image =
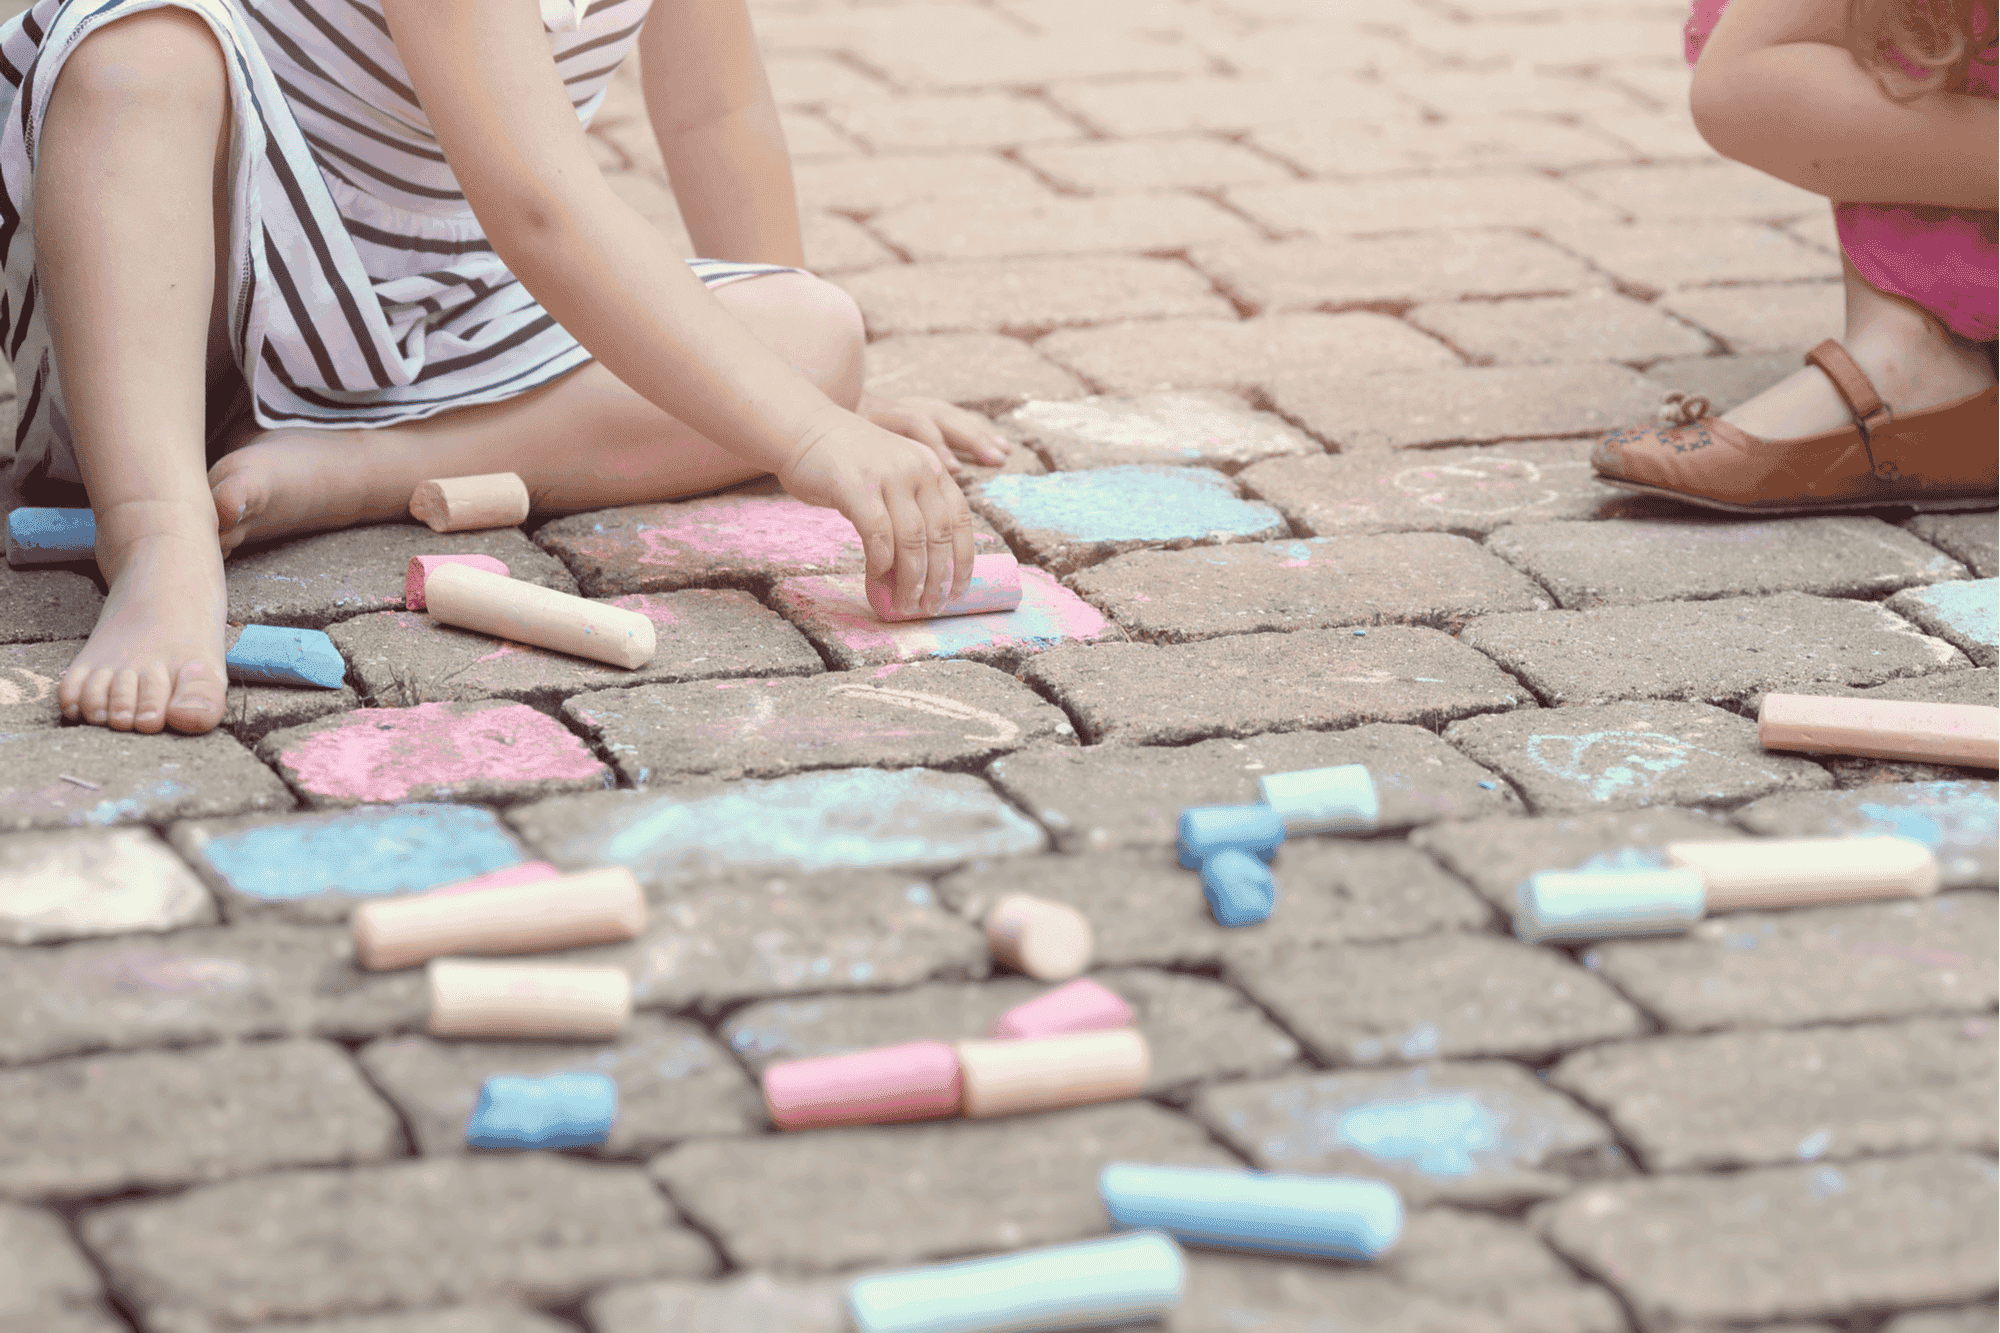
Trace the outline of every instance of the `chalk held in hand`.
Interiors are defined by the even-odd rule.
[[[87,508],[62,509],[30,507],[12,510],[7,517],[6,556],[9,566],[22,567],[94,560],[96,535],[94,512]]]
[[[328,635],[318,630],[247,624],[225,658],[227,678],[237,683],[300,686],[339,689],[346,675],[346,663]]]
[[[1353,1177],[1276,1174],[1221,1168],[1111,1164],[1100,1173],[1099,1193],[1115,1225],[1161,1229],[1185,1244],[1355,1260],[1374,1260],[1388,1251],[1401,1236],[1405,1213],[1399,1193],[1385,1182]]]
[[[631,871],[620,865],[547,879],[452,893],[435,893],[367,903],[355,910],[350,921],[359,965],[372,971],[409,967],[445,955],[532,953],[630,940],[643,928],[647,916],[644,895]]]
[[[458,564],[440,566],[429,574],[424,591],[428,613],[439,622],[631,669],[646,665],[657,650],[654,623],[641,614]]]
[[[605,1141],[616,1119],[618,1104],[616,1082],[602,1073],[570,1072],[536,1078],[504,1074],[490,1076],[483,1082],[476,1105],[466,1125],[466,1143],[473,1148],[534,1150],[591,1146]]]
[[[944,1042],[926,1041],[857,1052],[774,1064],[765,1070],[763,1085],[766,1108],[773,1125],[786,1131],[828,1126],[887,1123],[956,1115],[960,1105],[960,1064],[955,1050]]]
[[[927,1268],[879,1274],[858,1279],[849,1287],[848,1308],[856,1333],[1054,1333],[1165,1319],[1178,1306],[1185,1283],[1185,1259],[1172,1239],[1156,1232],[1139,1233]]]
[[[427,1028],[435,1036],[463,1037],[609,1040],[617,1036],[631,1014],[632,993],[630,979],[622,969],[611,967],[505,964],[436,958],[427,968],[432,1011]]]
[[[1365,765],[1353,764],[1262,776],[1259,781],[1263,800],[1280,818],[1288,835],[1311,833],[1368,834],[1375,832],[1379,822],[1379,803],[1375,786]]]
[[[1206,899],[1217,922],[1226,927],[1239,927],[1257,924],[1267,919],[1275,905],[1276,885],[1268,866],[1256,856],[1244,851],[1226,849],[1207,858],[1201,865],[1201,879]]]
[[[1008,612],[1016,611],[1023,597],[1018,562],[1012,555],[1000,553],[976,556],[967,590],[958,597],[948,599],[939,610],[927,616],[920,612],[905,616],[893,609],[893,582],[889,579],[867,579],[865,585],[867,600],[876,618],[884,622]]]
[[[427,609],[424,590],[430,574],[444,564],[460,564],[504,577],[510,576],[509,566],[496,558],[480,554],[417,555],[411,559],[406,571],[405,598],[406,609],[415,611]]]
[[[1197,869],[1205,859],[1222,850],[1233,849],[1251,853],[1269,863],[1286,836],[1286,828],[1278,813],[1270,806],[1260,803],[1234,806],[1191,807],[1184,809],[1179,820],[1177,843],[1180,865],[1185,869]]]
[[[956,1046],[962,1074],[962,1114],[969,1118],[984,1118],[1138,1097],[1152,1068],[1147,1040],[1132,1027],[1112,1030],[1023,1039],[961,1041]]]
[[[415,489],[408,508],[412,516],[439,533],[511,526],[521,523],[530,513],[531,501],[524,483],[518,475],[510,472],[422,481]]]
[[[1951,764],[1992,769],[2000,766],[2000,706],[1901,702],[1880,699],[1767,694],[1759,709],[1759,743],[1769,749]]]
[[[1123,998],[1089,978],[1079,978],[1006,1011],[994,1024],[990,1034],[997,1039],[1017,1039],[1106,1030],[1130,1026],[1135,1022],[1132,1008]]]
[[[1063,981],[1075,976],[1087,969],[1095,946],[1090,922],[1078,911],[1067,905],[1027,895],[1004,896],[990,912],[984,924],[991,952],[998,962],[1041,981]]]

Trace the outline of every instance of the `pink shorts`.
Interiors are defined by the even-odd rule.
[[[1835,203],[1836,226],[1843,251],[1864,278],[1879,289],[1910,300],[1927,309],[1959,335],[1975,341],[1993,341],[2000,335],[2000,298],[1996,298],[1996,213],[1921,205]],[[1961,93],[1991,98],[1996,96],[1996,53],[1994,13],[1990,2],[1974,6],[1976,46]],[[1729,0],[1695,0],[1684,31],[1686,60],[1693,66]]]

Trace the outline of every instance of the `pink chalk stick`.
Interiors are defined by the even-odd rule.
[[[425,610],[424,586],[430,575],[441,564],[461,564],[487,571],[505,577],[511,574],[505,563],[493,557],[481,554],[418,555],[410,560],[406,576],[405,600],[406,608],[413,611]]]
[[[1006,1011],[995,1023],[990,1031],[995,1038],[1028,1038],[1120,1028],[1134,1024],[1134,1012],[1121,997],[1088,978],[1079,978]]]
[[[866,580],[866,593],[870,607],[879,621],[887,622],[1015,611],[1022,602],[1021,578],[1017,561],[1011,554],[976,555],[970,581],[964,595],[947,601],[934,616],[904,616],[895,612],[892,605],[893,587],[888,581]]]
[[[778,1063],[765,1070],[763,1082],[766,1105],[772,1123],[780,1129],[793,1130],[840,1125],[871,1124],[949,1116],[958,1113],[961,1093],[960,1067],[955,1048],[943,1042],[926,1041],[833,1056]]]
[[[563,873],[551,864],[544,861],[534,861],[494,871],[468,879],[438,886],[427,891],[432,896],[462,893],[544,880],[558,877]]]

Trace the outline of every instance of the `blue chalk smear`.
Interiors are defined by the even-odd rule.
[[[22,508],[8,513],[7,538],[8,564],[18,566],[94,560],[96,534],[93,510],[88,509]]]
[[[1279,813],[1262,803],[1236,806],[1189,807],[1183,810],[1178,824],[1177,843],[1179,865],[1186,869],[1196,869],[1209,857],[1220,851],[1233,849],[1249,852],[1269,862],[1284,839],[1286,830]]]
[[[1157,1232],[1141,1232],[1102,1240],[861,1278],[848,1288],[849,1311],[858,1333],[1030,1333],[1142,1322],[1164,1318],[1178,1305],[1185,1281],[1185,1260],[1174,1240]]]
[[[494,813],[476,806],[410,803],[283,820],[209,838],[197,853],[240,894],[266,900],[294,900],[332,892],[360,895],[411,893],[522,863],[526,858]]]
[[[1993,647],[2000,646],[2000,579],[1940,583],[1911,593],[1908,599],[1925,605],[1937,619],[1955,634],[1972,643]]]
[[[1384,1182],[1354,1177],[1273,1174],[1230,1169],[1143,1165],[1116,1163],[1101,1171],[1098,1189],[1113,1222],[1121,1226],[1158,1228],[1186,1244],[1369,1261],[1386,1252],[1400,1236],[1405,1212],[1398,1192]]]
[[[1139,465],[1036,475],[1013,474],[994,477],[980,486],[981,497],[1007,513],[1019,526],[1084,541],[1156,541],[1201,540],[1217,532],[1247,538],[1282,525],[1281,516],[1269,505],[1238,499],[1228,478],[1207,468]]]
[[[1475,1098],[1462,1093],[1369,1103],[1342,1113],[1336,1132],[1338,1140],[1378,1160],[1405,1162],[1427,1175],[1454,1177],[1469,1175],[1477,1168],[1472,1154],[1500,1147],[1499,1128],[1489,1110]]]
[[[1256,856],[1244,851],[1225,849],[1204,860],[1200,869],[1205,896],[1218,923],[1231,928],[1257,924],[1267,919],[1275,905],[1276,885],[1267,866]]]
[[[240,683],[306,686],[339,689],[346,674],[346,663],[328,635],[317,630],[256,625],[247,625],[225,659],[229,679]]]
[[[615,1080],[602,1073],[570,1072],[536,1078],[504,1074],[490,1076],[484,1082],[466,1128],[466,1141],[470,1147],[493,1149],[545,1149],[590,1146],[605,1141],[616,1118],[618,1098]]]

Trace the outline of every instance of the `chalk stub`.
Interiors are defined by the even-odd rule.
[[[1163,1320],[1178,1306],[1186,1281],[1185,1258],[1172,1238],[1153,1230],[1120,1236],[926,1268],[877,1274],[857,1279],[848,1290],[849,1313],[857,1333],[1048,1333]]]
[[[635,670],[650,661],[657,647],[653,621],[638,613],[456,563],[436,567],[427,577],[424,591],[428,613],[439,622]]]
[[[1665,850],[1670,864],[1699,874],[1704,885],[1706,909],[1709,913],[1820,905],[1888,898],[1929,896],[1937,891],[1940,875],[1935,856],[1927,846],[1912,839],[1884,835],[1866,837],[1720,840],[1669,844]]]
[[[1190,807],[1183,810],[1178,825],[1177,846],[1180,866],[1185,869],[1198,869],[1202,862],[1219,851],[1233,849],[1251,853],[1269,863],[1287,834],[1284,822],[1271,806],[1259,803],[1233,806]]]
[[[893,584],[887,580],[867,579],[865,585],[867,600],[876,619],[886,622],[1010,612],[1018,608],[1022,599],[1021,579],[1017,559],[1009,553],[977,555],[966,591],[957,598],[948,599],[938,611],[929,616],[919,613],[907,616],[893,610]]]
[[[1681,933],[1704,915],[1704,890],[1701,876],[1688,869],[1629,868],[1588,871],[1542,872],[1532,875],[1519,891],[1514,921],[1517,936],[1528,942],[1584,941],[1625,936]]]
[[[1405,1211],[1398,1191],[1384,1182],[1365,1178],[1267,1173],[1232,1169],[1113,1163],[1101,1171],[1098,1190],[1112,1221],[1119,1226],[1160,1229],[1184,1244],[1366,1261],[1381,1257],[1400,1239]]]
[[[1759,742],[1768,749],[1948,764],[1993,769],[2000,766],[2000,706],[1907,702],[1868,698],[1767,694],[1759,707]]]
[[[1043,981],[1064,981],[1079,974],[1088,968],[1095,945],[1090,922],[1072,906],[1018,893],[1001,898],[988,915],[984,927],[993,956],[1004,965]]]
[[[237,683],[315,687],[325,689],[340,689],[346,674],[346,662],[328,635],[319,630],[247,624],[225,658],[227,679]]]
[[[48,508],[28,507],[13,510],[7,514],[6,557],[9,566],[22,567],[94,560],[96,535],[94,512],[87,508]]]
[[[418,484],[408,505],[411,515],[438,533],[513,526],[527,519],[532,504],[524,482],[512,472],[428,480]]]
[[[840,1125],[877,1124],[956,1115],[960,1105],[960,1067],[956,1051],[946,1042],[928,1041],[774,1064],[763,1073],[765,1107],[773,1125],[785,1131]]]
[[[1133,1027],[1039,1038],[961,1041],[956,1046],[962,1074],[962,1114],[969,1118],[984,1118],[1138,1097],[1152,1068],[1147,1040]]]
[[[1353,764],[1262,776],[1259,781],[1263,801],[1277,813],[1288,834],[1320,833],[1371,834],[1377,830],[1380,812],[1376,788],[1365,765]]]
[[[460,564],[504,577],[510,577],[510,568],[496,557],[480,554],[445,554],[441,555],[422,555],[411,558],[406,570],[405,599],[406,609],[413,611],[425,610],[427,605],[424,592],[430,573],[444,564]]]
[[[1202,862],[1200,874],[1205,897],[1217,922],[1226,927],[1242,927],[1260,923],[1267,919],[1275,905],[1276,885],[1269,867],[1257,857],[1245,851],[1226,849],[1212,855]]]
[[[350,917],[357,962],[368,970],[387,970],[411,966],[445,955],[533,953],[630,940],[643,929],[647,914],[643,892],[629,868],[613,866],[547,879],[448,893],[431,893],[363,904]]]
[[[428,977],[431,1007],[428,1029],[434,1036],[447,1037],[610,1040],[618,1035],[631,1014],[632,992],[629,976],[617,967],[495,963],[440,958],[429,962]]]
[[[608,1075],[590,1072],[568,1072],[539,1077],[499,1074],[486,1077],[466,1126],[466,1143],[472,1148],[534,1150],[591,1146],[605,1141],[615,1121],[618,1107],[616,1082]]]
[[[1105,1030],[1131,1026],[1135,1016],[1129,1004],[1122,997],[1089,978],[1081,977],[1006,1011],[993,1025],[990,1036],[1001,1039],[1016,1039]]]

